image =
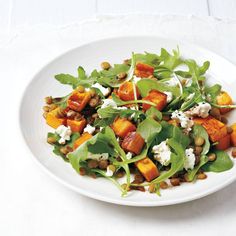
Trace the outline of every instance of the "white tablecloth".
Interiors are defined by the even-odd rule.
[[[212,18],[205,18],[177,16],[136,16],[106,17],[105,16],[76,24],[60,27],[53,27],[44,25],[15,32],[10,35],[2,35],[0,39],[0,86],[1,110],[0,145],[1,149],[0,180],[1,185],[0,198],[0,235],[6,236],[11,235],[25,236],[40,235],[115,235],[211,235],[233,235],[236,231],[234,224],[236,217],[236,183],[232,184],[219,192],[199,200],[179,205],[153,208],[141,208],[118,206],[105,203],[90,199],[77,194],[60,185],[44,173],[35,163],[25,147],[20,134],[18,120],[18,110],[21,97],[26,86],[36,72],[45,64],[56,56],[69,49],[86,42],[108,37],[127,35],[155,35],[198,44],[220,54],[236,64],[236,22],[219,20]]]

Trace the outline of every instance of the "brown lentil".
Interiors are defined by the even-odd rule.
[[[231,153],[234,159],[235,157],[236,159],[236,148],[233,148],[232,153]]]
[[[201,156],[197,155],[195,157],[195,163],[193,164],[197,165],[200,161],[200,157]]]
[[[60,150],[61,153],[65,155],[67,155],[69,153],[66,147],[61,147]]]
[[[117,178],[121,178],[125,176],[125,172],[121,170],[118,170],[115,174],[116,179]]]
[[[73,148],[71,146],[67,145],[66,148],[68,152],[68,153],[73,151]]]
[[[230,134],[234,131],[233,130],[232,127],[227,127],[227,133]]]
[[[65,110],[63,108],[59,108],[56,115],[58,118],[64,118],[66,115]]]
[[[128,192],[130,189],[130,187],[127,189],[127,184],[125,183],[120,186],[125,190],[126,190],[126,188]]]
[[[164,115],[163,118],[163,120],[168,121],[170,120],[170,116],[166,115]]]
[[[55,144],[56,143],[56,139],[53,137],[48,137],[47,140],[48,143],[51,144]]]
[[[226,124],[228,123],[228,119],[227,118],[222,116],[221,119],[221,123],[222,121],[225,125]]]
[[[220,111],[218,108],[213,107],[210,111],[210,115],[216,118],[216,119],[220,120],[221,116]]]
[[[114,165],[110,164],[110,166],[109,164],[107,168],[113,172],[113,174],[116,170],[116,167]]]
[[[79,172],[80,175],[82,176],[86,175],[86,169],[82,167],[80,167]]]
[[[80,113],[76,113],[75,118],[74,116],[74,120],[79,121],[82,119],[83,119],[83,117]]]
[[[202,180],[207,178],[207,175],[204,173],[200,173],[197,175],[197,179]]]
[[[208,160],[211,161],[215,161],[216,159],[216,154],[214,153],[210,153],[208,156]]]
[[[109,70],[111,66],[109,62],[102,62],[101,64],[101,68],[104,70]]]
[[[99,161],[95,160],[90,159],[90,161],[89,159],[87,163],[88,167],[88,168],[93,169],[93,168],[97,168],[98,166],[98,162]]]
[[[89,90],[91,97],[94,97],[96,94],[96,90],[92,88]]]
[[[153,183],[149,185],[148,191],[151,193],[155,193],[156,189],[156,185]]]
[[[180,184],[180,179],[178,178],[171,178],[170,181],[171,185],[174,186],[179,186]]]
[[[53,100],[51,96],[47,96],[49,97],[45,97],[45,103],[49,105],[52,104]]]
[[[91,173],[88,175],[94,179],[98,178],[97,177],[96,174],[92,172],[93,173]]]
[[[198,146],[196,146],[194,151],[195,155],[198,155],[196,156],[200,155],[203,149],[202,147]]]
[[[127,73],[126,72],[122,72],[118,74],[117,77],[118,80],[122,80],[126,78],[127,77]]]
[[[100,160],[98,165],[101,170],[102,168],[102,170],[106,169],[108,165],[108,161],[106,160]]]
[[[140,174],[135,174],[134,177],[134,181],[139,184],[139,183],[143,183],[145,181],[144,177]]]
[[[99,101],[99,100],[94,97],[95,98],[91,98],[89,102],[90,107],[96,107],[98,105]]]
[[[197,136],[199,137],[195,137],[194,142],[196,146],[200,146],[204,145],[205,141],[203,137]]]
[[[160,182],[160,188],[163,189],[167,189],[168,188],[168,184],[164,181]]]

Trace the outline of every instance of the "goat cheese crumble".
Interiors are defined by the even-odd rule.
[[[86,132],[90,134],[93,134],[95,130],[95,127],[94,127],[89,124],[86,124],[88,125],[84,128],[84,132]]]
[[[92,84],[94,85],[91,87],[99,89],[104,96],[106,96],[110,93],[110,89],[103,86],[98,83],[94,83],[96,84]]]
[[[171,152],[169,147],[166,142],[168,141],[166,139],[164,142],[163,140],[160,144],[153,146],[152,151],[154,154],[154,159],[155,159],[161,163],[162,165],[167,166],[169,164],[171,156]]]
[[[72,132],[70,127],[67,127],[63,125],[60,125],[55,131],[60,137],[59,142],[58,140],[59,144],[65,144],[65,142],[70,140],[70,135],[71,137]]]
[[[173,97],[173,96],[172,92],[164,92],[167,96],[167,103],[170,103],[172,101]]]
[[[109,156],[108,153],[93,154],[93,153],[88,152],[88,159],[91,159],[99,161],[102,160],[107,160]]]
[[[164,82],[168,85],[170,86],[174,86],[173,87],[178,85],[178,81],[177,83],[176,79],[172,78],[169,80]]]
[[[199,103],[188,111],[186,112],[189,113],[189,114],[194,116],[195,115],[200,117],[205,118],[209,116],[209,112],[211,109],[211,105],[209,103],[205,102],[201,102]]]
[[[186,158],[185,156],[184,166],[185,170],[192,169],[194,168],[195,162],[196,157],[195,156],[193,148],[189,148],[185,150],[185,154]]]
[[[116,108],[117,108],[117,104],[111,99],[103,99],[103,105],[102,103],[101,108],[111,107]]]
[[[132,157],[132,154],[133,153],[129,152],[126,154],[126,157],[129,161]]]
[[[175,111],[171,114],[171,118],[179,121],[182,128],[186,129],[186,131],[191,131],[191,129],[194,124],[194,123],[189,116],[187,116],[184,112],[176,110],[177,111]]]

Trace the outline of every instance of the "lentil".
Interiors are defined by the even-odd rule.
[[[211,161],[215,161],[216,159],[216,154],[214,153],[210,153],[208,156],[208,160]]]
[[[100,169],[105,170],[106,169],[108,165],[108,161],[106,160],[100,160],[98,165]]]
[[[194,142],[196,146],[200,146],[204,145],[205,141],[203,137],[197,136],[196,138],[195,136]]]
[[[101,64],[101,68],[104,70],[109,70],[111,66],[109,62],[102,62]]]
[[[202,180],[207,178],[207,175],[204,173],[200,173],[197,175],[197,179]]]
[[[174,186],[179,186],[180,184],[180,179],[178,178],[171,178],[170,181],[171,185]]]
[[[168,188],[168,184],[164,181],[160,182],[160,188],[163,189],[167,189]]]
[[[88,159],[87,166],[88,164],[88,168],[93,169],[93,168],[97,168],[98,166],[98,161],[96,160],[91,160],[93,159],[89,160]]]
[[[232,153],[233,158],[236,158],[236,148],[233,148]]]

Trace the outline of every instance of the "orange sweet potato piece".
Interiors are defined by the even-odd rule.
[[[233,103],[233,101],[229,94],[226,92],[222,91],[216,98],[216,101],[218,105],[232,105]],[[224,114],[230,111],[232,109],[230,108],[220,108],[220,113],[223,114]]]
[[[216,149],[219,150],[225,150],[229,148],[230,146],[230,136],[228,133],[227,135],[219,140],[218,139],[218,144],[216,145]]]
[[[161,92],[157,90],[151,90],[146,97],[143,98],[143,100],[151,101],[152,102],[156,104],[156,108],[160,111],[167,105],[167,96],[166,94]],[[143,104],[143,108],[145,111],[149,109],[152,106],[148,104]]]
[[[48,113],[46,117],[46,123],[50,126],[55,129],[59,127],[61,125],[65,125],[66,123],[66,119],[62,118],[58,118],[57,116],[58,110],[61,108],[57,108],[53,110]]]
[[[140,63],[137,63],[135,69],[134,74],[138,77],[144,78],[148,78],[149,76],[153,75],[154,71],[154,67],[151,66],[143,63],[138,62]]]
[[[208,119],[209,118],[206,118],[194,117],[193,120],[195,124],[202,125],[202,123]]]
[[[234,130],[233,131],[230,135],[231,142],[232,146],[236,147],[236,123],[235,123],[230,127]]]
[[[160,175],[159,171],[157,167],[152,161],[150,158],[147,157],[139,161],[135,162],[136,167],[137,167],[140,172],[145,178],[147,181],[151,181],[152,180]]]
[[[116,118],[112,125],[111,126],[111,127],[117,136],[122,137],[120,138],[125,138],[125,137],[128,133],[136,130],[136,126],[128,120],[125,118]]]
[[[218,120],[212,117],[208,117],[202,124],[202,125],[206,130],[208,134],[211,141],[214,142],[219,141],[219,140],[227,135],[227,128],[225,124]]]
[[[91,96],[90,92],[85,92],[81,93],[77,91],[74,91],[68,99],[67,104],[69,108],[75,111],[79,111],[78,112],[82,111],[89,101],[91,97]]]
[[[144,139],[143,139],[139,133],[135,132],[131,132],[127,134],[124,139],[121,146],[125,151],[133,153],[137,155],[140,154],[141,151],[145,143]]]
[[[134,92],[134,87],[135,86],[136,94],[138,99],[140,96],[140,94],[136,85],[134,85],[132,84],[134,83],[127,81],[123,83],[122,83],[119,88],[118,91],[118,95],[120,98],[121,99],[125,101],[133,100],[135,99]]]
[[[77,132],[81,133],[83,130],[86,124],[86,119],[82,118],[84,119],[78,120],[80,121],[67,119],[67,126],[71,126],[70,127],[72,131],[73,132]]]
[[[74,150],[76,149],[82,144],[88,140],[93,136],[87,132],[83,133],[74,143],[74,148],[73,146]]]

